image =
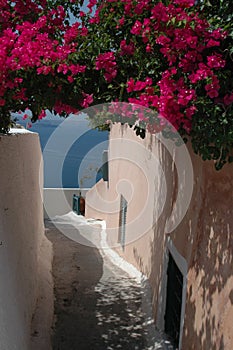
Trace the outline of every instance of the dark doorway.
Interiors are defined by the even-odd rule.
[[[169,255],[169,259],[167,273],[167,292],[166,301],[165,324],[165,331],[169,336],[175,347],[178,348],[179,346],[180,324],[181,316],[182,297],[183,281],[183,276],[181,272],[175,262],[170,252]]]

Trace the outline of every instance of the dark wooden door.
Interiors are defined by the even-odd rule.
[[[183,281],[183,276],[181,272],[175,262],[171,254],[169,252],[169,259],[167,273],[167,292],[166,301],[165,324],[165,332],[170,336],[173,343],[176,348],[178,348],[179,344],[180,327],[181,315],[182,297]]]

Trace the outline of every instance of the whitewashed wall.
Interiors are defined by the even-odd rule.
[[[40,145],[38,135],[20,130],[12,130],[17,134],[9,135],[0,135],[0,254],[0,350],[28,350],[30,345],[30,331],[32,315],[35,309],[37,296],[38,268],[38,263],[40,247],[43,237],[44,232],[43,217],[43,208],[41,195],[42,183],[42,162]]]
[[[72,211],[73,203],[73,196],[74,194],[79,195],[81,192],[81,195],[85,198],[86,194],[89,190],[90,189],[82,188],[83,189],[75,188],[45,188],[44,191],[44,216],[47,220],[49,218],[51,219],[56,216],[59,215],[63,215],[68,213]]]

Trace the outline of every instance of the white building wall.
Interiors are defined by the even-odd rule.
[[[32,315],[35,309],[37,296],[38,264],[39,252],[44,232],[43,218],[42,193],[42,162],[40,145],[38,135],[33,133],[19,131],[15,130],[16,134],[12,135],[0,135],[0,169],[1,173],[0,190],[0,305],[0,350],[28,350],[30,345],[30,331]]]

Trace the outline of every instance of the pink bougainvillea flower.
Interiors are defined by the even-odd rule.
[[[203,63],[199,63],[198,65],[199,69],[196,70],[196,72],[189,75],[189,78],[192,83],[197,83],[197,82],[213,75],[213,73],[210,68]]]
[[[93,102],[93,94],[87,94],[83,92],[82,95],[83,95],[83,99],[81,103],[81,106],[84,108],[88,108]]]
[[[227,106],[233,103],[233,93],[231,93],[226,95],[225,95],[223,100],[225,105]]]
[[[44,110],[42,110],[38,117],[39,121],[40,120],[46,117],[46,111]]]
[[[91,14],[93,10],[93,7],[97,4],[97,0],[89,0],[89,3],[87,5],[87,9],[88,7]]]
[[[214,38],[216,40],[222,39],[226,38],[227,34],[227,32],[222,30],[221,28],[218,28],[214,30],[211,33],[212,38]]]
[[[156,43],[164,46],[165,45],[170,43],[171,41],[171,39],[164,35],[160,35],[156,40]]]
[[[208,67],[213,68],[217,68],[215,69],[222,68],[224,67],[226,62],[225,61],[220,54],[213,54],[215,55],[208,56],[207,59],[207,63]]]
[[[73,75],[77,75],[79,73],[84,73],[86,69],[86,66],[85,65],[81,65],[77,64],[77,65],[72,64],[74,65],[69,65],[69,69]]]
[[[147,77],[145,81],[139,81],[135,82],[133,78],[130,78],[128,82],[127,83],[127,92],[139,91],[144,90],[147,86],[151,86],[153,82],[151,78]]]
[[[182,7],[190,7],[194,6],[195,2],[195,0],[174,0],[174,3]]]
[[[146,52],[149,53],[153,52],[151,51],[153,50],[151,45],[149,44],[147,44],[146,48]]]
[[[123,17],[119,19],[118,24],[119,26],[123,26],[125,22],[125,18]]]
[[[47,75],[51,72],[53,72],[53,68],[50,66],[42,66],[38,68],[37,69],[37,73],[38,75],[42,74]]]
[[[0,99],[0,106],[4,106],[6,102],[5,99],[1,98]]]
[[[111,82],[116,76],[117,75],[117,71],[116,67],[117,65],[115,60],[115,56],[113,52],[107,52],[102,54],[101,55],[100,53],[96,59],[96,70],[101,70],[102,68],[105,72],[104,75],[105,79],[107,82]]]
[[[133,55],[135,50],[135,48],[134,43],[130,42],[128,45],[126,42],[126,40],[122,40],[120,44],[120,50],[121,48],[120,54],[123,55]]]
[[[192,119],[192,117],[195,113],[197,111],[197,107],[195,106],[191,106],[187,108],[186,107],[185,113],[187,117],[187,118]]]
[[[60,64],[57,69],[58,74],[59,73],[64,73],[62,74],[66,75],[69,69],[68,65],[64,63],[62,64]]]
[[[196,36],[191,36],[191,35],[187,37],[186,41],[189,46],[193,49],[196,49],[197,47],[198,41],[198,37]]]
[[[134,25],[131,30],[131,33],[135,35],[140,35],[142,31],[142,23],[140,21],[136,20],[136,23],[135,21]]]
[[[54,106],[54,111],[59,114],[61,114],[65,112],[65,113],[69,115],[69,114],[73,113],[71,114],[76,114],[78,112],[77,108],[75,108],[62,102],[58,100],[57,100]]]
[[[211,83],[205,85],[205,89],[207,93],[207,95],[211,98],[213,98],[218,97],[219,93],[219,91],[220,87],[218,78],[215,76],[213,76],[211,80],[212,80]]]
[[[220,46],[220,41],[215,41],[217,40],[210,39],[207,43],[207,45],[206,45],[208,48],[218,46]]]
[[[161,2],[160,2],[154,6],[151,11],[151,15],[150,19],[156,20],[164,22],[167,22],[169,19],[168,10],[167,12],[167,7]]]
[[[79,32],[80,23],[78,22],[76,22],[72,24],[72,27],[71,25],[68,29],[67,28],[65,33],[64,35],[65,43],[71,43],[72,41],[77,39]]]
[[[67,79],[69,83],[73,83],[74,81],[74,80],[73,76],[68,76]]]
[[[180,90],[180,91],[178,95],[178,103],[183,106],[187,106],[190,101],[194,100],[194,99],[196,95],[196,93],[194,89],[184,89]]]
[[[24,114],[22,119],[25,120],[30,117],[29,116],[28,114]]]

